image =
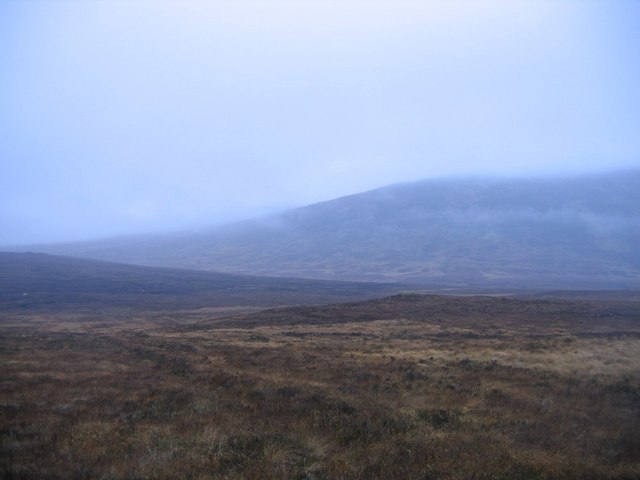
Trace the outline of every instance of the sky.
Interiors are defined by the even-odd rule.
[[[640,2],[633,0],[447,0],[439,1],[371,0],[221,1],[157,0],[1,0],[0,5],[0,245],[34,244],[197,228],[268,214],[397,182],[454,175],[562,175],[640,167]]]

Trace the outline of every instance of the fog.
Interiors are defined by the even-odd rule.
[[[8,1],[0,2],[0,245],[69,241],[108,236],[195,228],[263,215],[396,182],[455,175],[532,176],[580,173],[640,167],[640,34],[637,28],[640,6],[635,0],[610,2],[586,1],[291,1],[178,2],[174,1]]]

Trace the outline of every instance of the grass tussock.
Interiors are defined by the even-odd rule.
[[[95,330],[83,324],[28,323],[0,334],[0,476],[9,479],[117,479],[121,478],[268,479],[640,479],[640,331],[638,307],[599,304],[538,302],[510,300],[508,305],[497,299],[436,299],[425,297],[401,298],[346,307],[342,317],[338,307],[287,309],[207,322],[205,318],[180,326],[155,324],[141,332],[106,320]]]

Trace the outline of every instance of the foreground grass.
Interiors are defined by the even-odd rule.
[[[633,303],[621,304],[406,296],[349,306],[278,310],[214,320],[194,312],[185,325],[159,325],[157,318],[125,325],[71,323],[63,316],[29,325],[5,327],[0,340],[1,381],[0,390],[0,475],[6,478],[101,478],[360,479],[383,478],[447,479],[640,478],[640,307]]]

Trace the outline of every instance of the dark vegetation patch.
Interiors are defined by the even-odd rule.
[[[562,299],[543,299],[528,297],[456,296],[406,294],[392,296],[358,303],[336,304],[320,306],[299,306],[265,310],[251,314],[216,322],[216,326],[252,327],[263,325],[317,325],[401,319],[411,323],[424,322],[443,325],[447,327],[473,327],[464,331],[452,330],[428,333],[432,336],[468,339],[489,338],[499,339],[504,338],[504,328],[516,328],[528,332],[533,337],[557,335],[550,330],[554,327],[565,329],[583,337],[639,335],[638,302],[634,300],[589,302],[584,300]],[[399,329],[391,334],[396,338],[419,339],[422,332],[410,332]],[[288,335],[305,335],[299,332],[292,332]],[[545,325],[545,330],[541,331],[538,325]]]

